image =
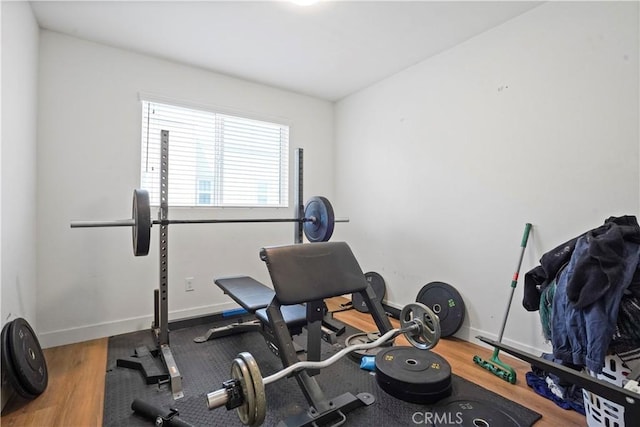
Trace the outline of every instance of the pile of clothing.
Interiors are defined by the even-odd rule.
[[[640,298],[640,227],[634,215],[608,218],[604,224],[570,240],[543,255],[538,266],[525,274],[523,306],[529,311],[539,311],[544,335],[552,344],[553,354],[549,356],[559,363],[579,370],[585,368],[595,374],[601,373],[607,354],[616,354],[628,365],[640,364]],[[557,379],[546,375],[543,382],[549,385],[549,393],[566,399],[568,395],[557,390],[567,390],[567,384],[558,383]],[[544,373],[533,371],[531,376],[540,378]],[[538,387],[530,384],[539,393]]]

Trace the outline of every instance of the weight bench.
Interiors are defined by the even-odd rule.
[[[265,311],[284,367],[288,367],[299,361],[295,351],[291,336],[287,330],[285,319],[285,306],[306,303],[307,354],[306,361],[320,361],[321,342],[324,299],[347,294],[357,293],[361,296],[382,335],[393,328],[381,304],[381,298],[377,297],[365,277],[349,246],[343,242],[320,242],[311,244],[298,244],[263,248],[260,253],[260,258],[266,263],[276,293]],[[356,408],[372,404],[375,400],[373,396],[367,393],[361,393],[355,396],[351,393],[345,393],[335,398],[327,399],[314,376],[320,371],[307,369],[293,373],[310,407],[307,411],[284,420],[280,425],[289,426],[313,426],[329,424],[338,425],[346,420],[346,413]]]
[[[246,321],[241,319],[237,322],[223,326],[209,329],[204,335],[194,338],[194,342],[201,343],[224,336],[251,331],[259,331],[263,333],[272,350],[277,351],[273,346],[273,342],[269,339],[272,335],[264,328],[268,322],[265,309],[276,294],[273,290],[249,276],[233,276],[229,277],[216,279],[214,282],[224,293],[228,295],[248,313],[254,315],[256,319]],[[283,315],[292,335],[299,335],[302,331],[302,327],[306,325],[306,308],[299,304],[283,307]],[[335,322],[329,314],[325,314],[323,321],[322,336],[329,344],[337,342],[336,336],[344,332],[345,326]],[[296,344],[297,351],[304,351]]]
[[[268,323],[265,309],[276,294],[272,289],[252,278],[247,276],[234,276],[216,279],[215,283],[247,312],[255,316],[255,319],[246,321],[241,320],[231,324],[210,329],[202,336],[194,338],[195,342],[201,343],[213,339],[238,333],[253,331],[259,331],[263,333],[272,351],[278,354],[271,338],[272,334],[266,327]],[[302,305],[297,304],[283,307],[283,316],[291,335],[299,335],[302,331],[302,327],[306,325],[306,308]],[[303,349],[297,348],[297,352]]]

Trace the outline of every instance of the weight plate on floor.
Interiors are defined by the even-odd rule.
[[[364,332],[360,333],[354,334],[346,338],[345,342],[345,346],[348,346],[360,344],[367,344],[372,342],[380,338],[379,332]],[[384,345],[365,350],[358,350],[350,352],[349,355],[352,359],[359,363],[364,356],[375,356],[379,352],[385,348]]]
[[[427,350],[421,350],[411,347],[390,347],[379,352],[376,356],[376,381],[383,390],[392,396],[407,402],[429,404],[434,403],[450,395],[452,391],[451,376],[451,368],[447,361],[439,355]]]
[[[11,358],[16,377],[25,390],[29,393],[36,396],[42,394],[46,389],[48,382],[48,373],[45,358],[37,338],[34,332],[27,321],[22,318],[18,318],[13,321],[8,333]]]
[[[421,303],[432,309],[434,313],[438,316],[440,322],[441,336],[446,337],[453,335],[458,331],[464,321],[465,313],[465,307],[463,299],[457,290],[452,286],[446,283],[440,282],[431,282],[422,287],[417,296],[416,301]]]
[[[149,252],[151,232],[151,226],[150,203],[148,191],[141,189],[134,189],[133,196],[132,213],[132,217],[134,220],[134,225],[132,229],[133,251],[135,256],[146,256]]]
[[[497,408],[489,402],[485,402],[461,398],[450,398],[435,407],[431,413],[434,427],[447,426],[455,425],[465,427],[519,427],[520,425],[513,417]]]
[[[304,212],[304,218],[313,220],[303,222],[303,231],[309,242],[327,242],[331,237],[334,229],[335,221],[334,212],[331,204],[325,197],[317,196],[309,199],[305,205]]]
[[[384,298],[386,294],[386,285],[384,280],[382,276],[375,272],[368,272],[364,274],[367,281],[372,288],[381,303]],[[368,313],[369,309],[366,304],[364,299],[360,293],[357,292],[352,294],[352,303],[354,308],[359,312]]]
[[[10,335],[10,329],[13,321],[7,323],[2,327],[1,338],[1,360],[2,378],[5,379],[17,394],[27,399],[32,399],[36,397],[34,394],[30,393],[25,389],[17,378],[12,359],[9,335]]]

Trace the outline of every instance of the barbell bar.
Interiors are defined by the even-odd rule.
[[[266,414],[266,401],[265,386],[304,369],[320,369],[328,367],[352,351],[366,350],[377,347],[403,334],[414,347],[424,350],[428,350],[436,345],[440,337],[439,318],[431,309],[418,302],[406,305],[401,311],[400,328],[392,329],[388,331],[373,342],[350,345],[344,348],[329,358],[322,361],[301,361],[293,364],[264,378],[262,377],[258,364],[250,353],[242,352],[233,360],[231,370],[232,379],[223,382],[223,388],[214,391],[207,394],[207,405],[210,410],[224,406],[229,410],[236,409],[241,422],[245,425],[256,426],[263,424]]]
[[[349,222],[349,218],[335,218],[332,206],[326,197],[318,196],[310,198],[304,206],[304,218],[250,218],[244,219],[240,218],[230,219],[160,219],[152,220],[149,196],[148,191],[141,189],[135,189],[133,193],[132,218],[118,220],[96,221],[72,221],[70,227],[75,228],[132,227],[133,252],[135,256],[145,256],[149,253],[151,226],[156,225],[189,224],[255,223],[273,223],[296,222],[302,223],[305,235],[310,242],[328,241],[333,233],[335,222]]]
[[[229,223],[262,223],[305,222],[315,223],[318,219],[314,217],[306,217],[301,219],[289,218],[256,218],[242,219],[238,218],[232,219],[193,219],[177,220],[173,219],[163,220],[152,220],[150,224],[155,225],[188,224],[206,224]],[[80,220],[71,222],[71,228],[95,228],[136,226],[134,219],[121,219],[123,220],[87,221]],[[333,222],[349,222],[348,218],[335,218]]]

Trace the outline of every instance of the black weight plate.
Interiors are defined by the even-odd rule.
[[[13,321],[9,331],[9,342],[14,370],[17,378],[26,391],[34,395],[41,395],[45,390],[48,383],[48,373],[45,358],[37,338],[34,332],[26,320],[22,318],[18,318]]]
[[[456,397],[447,400],[438,406],[429,414],[432,418],[434,427],[447,426],[454,425],[464,427],[519,427],[520,425],[513,417],[497,408],[489,402],[485,402],[471,399],[460,398]]]
[[[1,340],[1,362],[2,376],[10,385],[17,394],[25,398],[30,400],[36,397],[35,395],[27,391],[20,382],[17,377],[16,374],[12,359],[10,341],[9,336],[13,321],[7,323],[2,327]]]
[[[456,333],[462,325],[465,315],[465,307],[463,299],[457,290],[452,286],[443,282],[431,282],[422,287],[417,296],[416,301],[421,303],[432,309],[439,319],[441,331],[441,337],[447,337]]]
[[[368,272],[364,274],[366,279],[370,285],[381,303],[384,298],[386,294],[386,284],[382,276],[375,272]],[[369,309],[360,293],[352,293],[352,303],[354,308],[358,311],[364,313],[368,313]]]
[[[327,242],[331,237],[334,229],[335,221],[334,211],[331,204],[325,197],[317,196],[309,199],[305,205],[304,214],[304,218],[314,218],[314,221],[307,221],[303,223],[303,231],[309,242]]]
[[[444,358],[428,350],[422,350],[411,347],[390,347],[379,352],[376,356],[376,380],[379,386],[390,395],[407,402],[429,404],[434,403],[450,395],[452,391],[450,366]]]
[[[151,226],[150,203],[148,191],[141,189],[134,189],[133,197],[132,214],[134,221],[134,225],[132,229],[133,251],[135,256],[146,256],[149,252],[151,232]]]

